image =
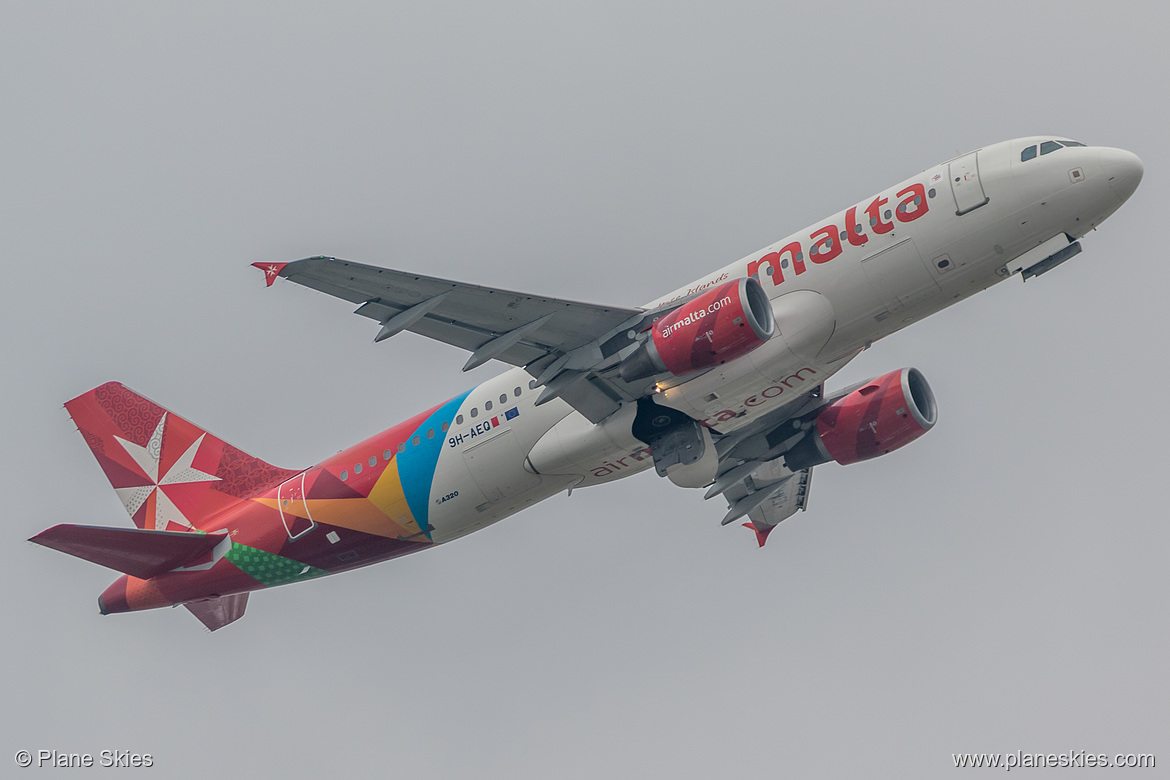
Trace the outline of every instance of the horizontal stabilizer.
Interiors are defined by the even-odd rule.
[[[181,566],[209,552],[225,538],[223,534],[210,534],[61,524],[50,528],[28,540],[141,579],[147,579]]]
[[[184,603],[185,607],[212,632],[237,620],[243,616],[247,603],[249,593],[242,593],[194,602]]]

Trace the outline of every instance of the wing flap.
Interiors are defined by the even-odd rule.
[[[183,565],[212,551],[225,537],[221,534],[210,534],[61,524],[50,528],[29,539],[31,542],[60,551],[141,579],[148,579]]]
[[[757,529],[773,527],[806,507],[808,491],[811,483],[811,467],[788,476],[781,481],[764,502],[748,513],[748,518]]]
[[[739,477],[721,493],[728,502],[728,511],[723,521],[724,525],[746,516],[750,522],[743,524],[755,531],[759,545],[763,546],[771,530],[781,522],[806,508],[808,492],[811,484],[811,467],[797,472],[792,472],[785,467],[780,458],[757,464],[748,463],[736,468],[748,472]],[[734,469],[730,469],[727,473],[734,478]]]

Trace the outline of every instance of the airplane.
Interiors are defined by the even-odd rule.
[[[29,540],[123,573],[98,599],[101,615],[183,604],[212,632],[242,617],[251,591],[363,567],[460,538],[559,493],[606,483],[651,469],[671,482],[726,501],[723,525],[743,520],[761,548],[776,525],[807,507],[812,470],[831,461],[846,465],[884,455],[924,435],[937,422],[937,400],[921,371],[905,367],[854,386],[828,391],[825,382],[874,342],[1012,276],[1038,278],[1081,252],[1080,239],[1117,210],[1136,190],[1144,171],[1134,153],[1049,135],[1003,141],[943,162],[637,308],[596,305],[514,292],[324,257],[258,264],[269,287],[281,278],[347,301],[379,326],[376,343],[407,330],[469,351],[465,371],[496,359],[511,369],[306,469],[283,469],[258,460],[115,381],[100,386],[64,404],[136,526],[127,528],[57,524]]]

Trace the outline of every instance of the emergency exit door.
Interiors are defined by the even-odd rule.
[[[872,288],[888,312],[896,313],[913,306],[939,292],[940,288],[926,266],[912,238],[907,238],[864,259],[861,265]]]

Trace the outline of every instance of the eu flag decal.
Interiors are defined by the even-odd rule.
[[[506,410],[504,416],[506,420],[511,420],[519,415],[519,410],[516,408],[513,408]]]

